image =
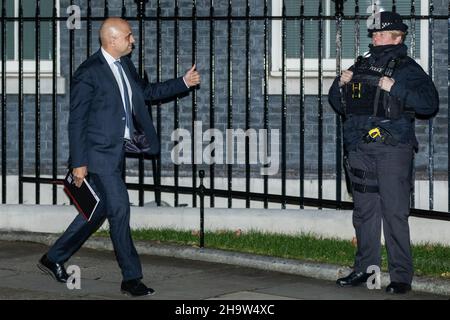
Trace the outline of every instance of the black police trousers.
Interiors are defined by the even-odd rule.
[[[395,146],[384,144],[380,142],[360,143],[355,150],[348,153],[349,174],[352,186],[354,206],[353,217],[353,225],[356,231],[357,245],[354,268],[355,272],[367,272],[367,268],[372,265],[381,266],[381,228],[383,230],[388,259],[388,267],[391,281],[411,284],[413,273],[413,268],[410,241],[410,234],[408,220],[409,216],[413,151],[412,145],[400,144]]]

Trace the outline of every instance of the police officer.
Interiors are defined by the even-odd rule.
[[[391,282],[385,290],[389,293],[405,293],[411,290],[413,270],[408,220],[412,173],[413,155],[418,146],[414,130],[414,115],[431,116],[437,113],[439,100],[437,91],[431,79],[413,59],[407,56],[407,47],[403,44],[408,28],[397,13],[384,11],[375,14],[375,22],[368,31],[372,41],[369,52],[363,57],[358,57],[355,64],[336,78],[329,91],[329,101],[335,111],[343,117],[344,144],[346,169],[351,182],[354,205],[353,220],[357,242],[357,250],[354,263],[354,270],[347,276],[337,280],[338,286],[355,286],[366,282],[371,275],[368,271],[369,266],[381,266],[381,224],[383,220],[384,237],[388,256],[388,266]]]

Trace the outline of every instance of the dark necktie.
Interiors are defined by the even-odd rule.
[[[122,66],[120,60],[113,62],[117,65],[122,82],[124,95],[126,116],[126,126],[128,127],[130,135],[130,139],[134,138],[133,137],[134,132],[134,128],[131,109],[130,101],[127,84],[126,83]]]

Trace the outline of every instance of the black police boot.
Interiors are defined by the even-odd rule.
[[[386,291],[387,293],[394,294],[404,294],[411,290],[411,285],[407,283],[396,282],[392,282],[387,286]]]
[[[337,279],[336,284],[342,287],[351,286],[357,286],[367,282],[367,280],[371,275],[372,274],[362,272],[358,272],[352,271],[348,276],[341,278]]]
[[[151,288],[148,287],[139,280],[141,279],[132,279],[134,280],[122,281],[121,286],[121,292],[127,295],[133,296],[134,297],[151,295],[155,294],[155,290]]]

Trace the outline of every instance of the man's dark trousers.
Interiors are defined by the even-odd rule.
[[[89,173],[89,182],[100,198],[100,203],[89,222],[79,214],[77,216],[64,233],[55,243],[50,249],[47,255],[52,262],[65,263],[103,223],[107,219],[109,223],[110,234],[117,260],[122,272],[123,280],[128,280],[142,278],[142,272],[140,260],[133,243],[129,226],[130,218],[130,207],[128,193],[120,171],[104,174]]]
[[[356,150],[349,152],[348,158],[350,167],[377,174],[376,179],[360,178],[350,173],[351,181],[364,185],[378,186],[378,193],[353,191],[354,208],[353,215],[353,224],[356,232],[357,242],[357,250],[354,269],[358,272],[367,272],[367,267],[371,265],[381,266],[381,223],[383,219],[383,229],[388,258],[388,263],[391,282],[411,283],[413,275],[413,270],[408,221],[411,185],[411,173],[413,150],[410,145],[402,144],[395,146],[387,145],[380,142],[359,144]]]

